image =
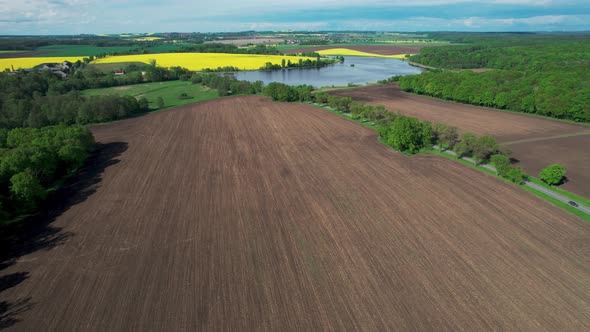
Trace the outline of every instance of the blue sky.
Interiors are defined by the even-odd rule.
[[[590,0],[453,0],[447,1],[425,0],[377,0],[373,1],[353,0],[306,0],[284,1],[252,0],[224,0],[202,1],[172,0],[166,1],[140,0],[0,0],[0,34],[52,34],[164,32],[174,31],[191,32],[223,32],[253,30],[362,30],[397,31],[569,31],[590,30]]]

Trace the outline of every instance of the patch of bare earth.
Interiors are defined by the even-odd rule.
[[[21,51],[23,52],[13,53],[0,53],[0,58],[15,58],[28,57],[32,57],[51,54],[55,52],[52,51]]]

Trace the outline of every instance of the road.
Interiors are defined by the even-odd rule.
[[[542,186],[536,184],[529,181],[525,181],[526,186],[550,196],[566,204],[573,200],[569,198],[546,188]],[[578,202],[576,202],[579,206],[572,206],[572,207],[585,213],[590,215],[590,208]],[[450,155],[457,156],[455,152],[447,150],[444,150],[437,146],[434,146],[434,148]],[[490,165],[484,164],[478,165],[489,170],[497,173],[497,169]],[[471,158],[464,157],[460,158],[474,164],[477,165],[476,161]]]

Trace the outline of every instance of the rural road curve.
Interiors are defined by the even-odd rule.
[[[571,200],[571,199],[534,183],[525,180],[525,185],[533,189],[543,193],[552,197],[568,205]],[[590,215],[590,208],[576,202],[578,205],[577,207],[573,206],[572,207]],[[445,153],[455,156],[457,156],[455,152],[447,150],[442,150],[439,146],[434,146],[434,148]],[[497,173],[496,168],[490,165],[484,164],[478,165],[489,170]],[[477,163],[472,158],[464,157],[460,158],[474,164],[477,165]]]

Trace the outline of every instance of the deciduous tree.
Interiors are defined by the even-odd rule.
[[[562,165],[556,164],[552,164],[543,169],[539,174],[540,179],[545,182],[551,185],[556,185],[560,184],[563,180],[566,173],[566,169]]]

